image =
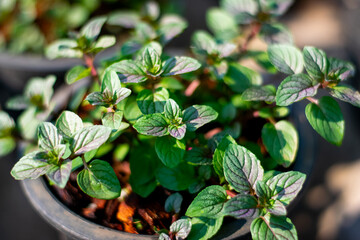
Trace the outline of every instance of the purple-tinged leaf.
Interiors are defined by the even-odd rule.
[[[238,219],[245,218],[255,218],[259,216],[260,210],[257,206],[258,206],[258,202],[255,196],[239,194],[227,201],[224,206],[224,211],[223,213],[228,216],[231,216]]]
[[[214,109],[208,106],[204,105],[193,105],[183,111],[183,121],[187,126],[187,130],[192,131],[194,131],[204,125],[216,119],[218,115],[218,114]]]
[[[274,215],[279,216],[286,216],[287,214],[287,210],[285,206],[281,201],[277,200],[275,200],[275,201],[272,205],[272,206],[267,209],[268,211],[269,212]]]
[[[195,59],[188,57],[173,57],[166,60],[163,65],[163,71],[162,76],[169,76],[178,75],[186,73],[195,71],[201,67],[201,64]]]
[[[290,75],[299,73],[303,72],[304,62],[303,56],[300,50],[295,47],[291,45],[285,44],[275,44],[270,46],[269,45],[268,52],[269,58],[271,63],[275,66],[277,70],[286,74]]]
[[[153,114],[145,115],[138,119],[134,125],[132,126],[141,134],[155,136],[163,136],[169,134],[168,130],[168,126],[169,124],[163,115],[159,113],[155,113]]]
[[[259,161],[256,156],[244,147],[234,144],[230,144],[225,152],[224,163],[224,172],[225,178],[234,189],[238,192],[247,194],[253,189],[255,189],[255,185],[258,180],[262,180],[264,171]]]
[[[170,228],[170,232],[171,232],[176,235],[175,236],[176,240],[179,240],[186,239],[189,234],[191,230],[192,225],[190,219],[180,219],[171,224]]]
[[[341,100],[342,101],[347,102],[353,105],[353,106],[360,107],[360,93],[351,87],[350,86],[338,85],[333,87],[330,89],[330,95]]]
[[[21,158],[14,166],[11,171],[11,175],[17,180],[31,179],[35,179],[42,175],[43,175],[48,171],[51,166],[47,161],[46,156],[47,155],[43,152],[36,151],[31,153],[30,153]]]
[[[52,182],[56,184],[58,187],[63,188],[64,188],[67,183],[69,179],[72,168],[72,162],[68,160],[67,160],[60,166],[53,165],[53,166],[48,170],[46,174]]]
[[[187,126],[185,125],[187,124],[176,125],[178,124],[172,125],[174,124],[170,124],[168,128],[169,134],[173,137],[180,140],[181,139],[183,139],[185,135]]]
[[[182,116],[182,114],[181,110],[176,102],[172,99],[168,99],[164,107],[164,113],[165,117],[169,119],[174,120]]]
[[[142,90],[138,95],[136,100],[140,110],[143,114],[147,114],[160,113],[164,112],[164,107],[166,103],[166,102],[169,98],[169,93],[165,88],[159,87],[161,88],[158,88],[154,91],[147,89]]]
[[[95,126],[86,127],[82,129],[75,134],[73,138],[72,147],[73,151],[76,155],[80,155],[82,154],[98,148],[107,141],[112,131],[112,129],[111,128],[100,125],[93,125]]]
[[[83,123],[81,118],[76,114],[70,111],[63,111],[61,115],[59,117],[56,122],[56,126],[62,136],[67,138],[71,138],[75,133],[83,128]]]
[[[122,60],[122,61],[115,63],[111,65],[106,69],[111,70],[112,70],[118,73],[119,79],[120,77],[121,82],[126,83],[137,83],[142,82],[147,80],[147,78],[145,70],[140,63],[137,62],[132,60]]]
[[[53,151],[54,147],[60,144],[62,139],[61,135],[59,134],[57,129],[52,123],[48,122],[42,122],[38,127],[38,138],[39,146],[43,149],[49,151]]]
[[[84,99],[87,100],[91,105],[98,106],[106,106],[108,104],[104,98],[103,94],[100,92],[93,92],[89,94],[88,94],[86,98]]]

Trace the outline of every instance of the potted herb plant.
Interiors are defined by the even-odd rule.
[[[53,77],[33,80],[26,89],[24,97],[12,100],[10,105],[27,107],[26,122],[33,123],[19,129],[32,130],[27,139],[27,151],[10,172],[15,179],[38,179],[23,182],[24,189],[39,212],[58,228],[78,239],[183,239],[236,238],[250,231],[253,239],[267,239],[272,238],[297,239],[297,232],[290,219],[286,217],[288,205],[295,199],[304,184],[306,175],[294,169],[299,143],[299,134],[288,116],[290,105],[301,100],[309,101],[305,109],[305,115],[311,126],[330,143],[340,146],[344,133],[344,120],[339,106],[334,97],[360,107],[359,92],[341,83],[355,73],[351,63],[329,57],[321,50],[314,47],[306,47],[301,51],[291,43],[289,32],[275,18],[284,13],[292,1],[260,1],[222,0],[220,8],[209,9],[206,20],[214,35],[201,31],[195,32],[192,39],[193,57],[167,55],[162,45],[185,29],[183,21],[158,21],[159,15],[152,19],[152,25],[136,21],[134,35],[125,46],[137,46],[130,51],[97,67],[93,61],[96,54],[114,43],[112,36],[99,36],[106,17],[96,18],[85,25],[79,33],[72,34],[72,39],[54,43],[47,52],[54,56],[82,57],[86,66],[76,66],[69,71],[65,79],[69,85],[88,77],[93,80],[75,92],[67,107],[58,110],[52,96]],[[262,84],[262,74],[241,64],[243,59],[252,59],[270,73],[281,72],[283,79],[278,86],[273,83]],[[12,150],[17,132],[14,122],[5,112],[1,112],[1,140],[12,142],[6,152]],[[258,37],[270,43],[266,51],[251,49],[248,43]],[[222,225],[226,225],[229,217],[241,220],[229,222],[239,228],[235,235],[224,233]],[[326,90],[331,96],[316,97],[319,90]],[[159,12],[155,5],[148,5],[149,14]],[[96,224],[77,216],[72,211],[103,225]],[[45,184],[44,175],[50,186]],[[41,89],[39,85],[48,86]]]

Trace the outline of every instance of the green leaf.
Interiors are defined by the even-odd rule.
[[[53,165],[51,167],[47,172],[46,174],[51,181],[61,188],[64,188],[68,181],[72,170],[72,162],[70,161],[65,161],[61,166]]]
[[[201,65],[197,60],[190,57],[186,57],[182,56],[184,57],[173,57],[166,60],[163,64],[163,72],[160,76],[173,76],[195,71],[201,67]]]
[[[191,217],[208,217],[215,218],[223,216],[224,205],[227,200],[227,195],[225,189],[217,185],[213,185],[206,188],[200,192],[192,202],[186,211],[185,215]]]
[[[160,233],[158,240],[171,240],[171,238],[165,233]]]
[[[182,239],[186,239],[189,234],[191,230],[192,225],[190,219],[180,219],[171,224],[170,228],[170,232],[174,234],[175,232],[175,237],[180,240]]]
[[[344,121],[342,113],[338,103],[330,97],[326,96],[319,100],[318,104],[314,103],[310,103],[306,106],[305,113],[308,120],[312,127],[325,139],[329,142],[336,145],[341,145],[343,139],[344,133]]]
[[[225,135],[221,140],[214,153],[213,158],[213,167],[217,175],[222,178],[224,177],[224,171],[223,164],[226,150],[230,144],[236,144],[236,141],[229,135]]]
[[[109,70],[104,73],[101,84],[101,92],[104,92],[107,88],[113,95],[117,92],[115,91],[121,88],[121,84],[120,80],[115,71],[113,71]]]
[[[86,100],[92,105],[97,106],[107,106],[108,104],[108,103],[104,97],[104,95],[100,92],[93,92],[89,94],[88,94],[85,99]]]
[[[36,115],[36,107],[29,107],[20,115],[18,119],[18,123],[21,134],[21,135],[24,139],[31,140],[35,139],[36,137],[38,125],[42,122],[38,119]]]
[[[102,199],[112,199],[116,198],[120,196],[121,187],[118,179],[113,169],[110,164],[104,161],[98,160],[93,160],[89,165],[88,169],[84,169],[78,174],[77,179],[78,184],[82,191],[83,191],[90,196],[95,198]]]
[[[206,19],[207,25],[209,28],[214,34],[217,39],[225,41],[229,41],[238,36],[239,32],[238,29],[237,24],[234,17],[224,10],[223,10],[219,8],[212,8],[206,11]]]
[[[302,173],[295,171],[288,171],[290,172],[286,172],[278,174],[271,178],[267,181],[267,185],[269,186],[272,191],[272,198],[280,201],[287,206],[297,195],[300,191],[305,181],[306,175]]]
[[[311,78],[304,74],[297,74],[288,77],[283,81],[282,81],[277,90],[276,95],[276,102],[278,106],[287,106],[293,103],[301,100],[307,97],[315,96],[320,85],[319,83],[314,83]]]
[[[187,125],[185,124],[180,124],[176,123],[174,124],[170,124],[168,128],[169,134],[173,137],[180,140],[183,139],[186,133]]]
[[[173,193],[166,199],[165,204],[165,211],[170,213],[171,212],[179,213],[181,209],[181,206],[183,199],[182,195],[179,193]]]
[[[131,90],[127,88],[120,88],[115,91],[115,97],[113,97],[117,100],[113,103],[115,105],[129,96],[130,96],[131,92]]]
[[[44,174],[48,171],[51,166],[47,163],[47,159],[43,157],[46,155],[42,152],[36,151],[28,154],[22,157],[14,166],[11,171],[11,175],[17,180],[31,179],[35,179]]]
[[[31,78],[30,80],[27,84],[25,88],[24,95],[29,99],[31,104],[34,106],[42,108],[47,107],[49,107],[52,95],[53,95],[54,88],[53,87],[56,81],[56,77],[54,75],[50,75],[44,78],[36,77]]]
[[[116,112],[108,112],[103,115],[101,120],[103,125],[112,129],[116,129],[116,130],[120,128],[122,119],[123,117],[123,113],[122,111],[118,111]]]
[[[159,85],[167,89],[180,90],[184,90],[184,86],[179,80],[174,77],[163,77]]]
[[[79,65],[72,68],[66,73],[66,78],[65,76],[66,82],[67,84],[71,84],[86,77],[90,76],[91,72],[91,69],[89,68],[87,68],[81,65]]]
[[[111,36],[105,35],[103,36],[101,36],[97,41],[94,47],[96,49],[101,49],[108,48],[114,45],[115,45],[116,41],[116,40],[115,36]]]
[[[141,134],[155,136],[163,136],[169,134],[168,131],[168,126],[169,124],[163,115],[159,113],[155,113],[153,114],[145,115],[138,119],[134,125],[132,126]]]
[[[247,89],[253,86],[257,86],[261,84],[262,80],[261,75],[257,72],[253,70],[243,66],[237,63],[231,63],[226,74],[223,79],[224,81],[234,92],[241,93]]]
[[[333,87],[330,89],[330,95],[341,100],[342,101],[347,102],[353,105],[353,106],[360,107],[360,93],[351,87],[350,86],[338,85]]]
[[[81,36],[83,36],[88,40],[92,41],[97,38],[100,33],[102,27],[105,23],[107,19],[106,17],[98,17],[91,20],[87,23],[82,28],[80,31]]]
[[[269,214],[258,218],[253,221],[251,225],[251,231],[252,239],[254,240],[273,239],[296,240],[298,239],[296,230],[294,226],[289,218],[276,216]]]
[[[11,131],[14,129],[15,125],[14,121],[12,118],[9,114],[5,112],[0,110],[0,137],[7,136],[11,135]]]
[[[187,239],[190,240],[205,240],[209,239],[217,233],[221,226],[223,221],[223,217],[215,218],[197,217],[191,219],[192,227],[191,231]]]
[[[191,44],[192,42],[192,50],[194,53],[195,54],[200,55],[204,55],[206,56],[217,52],[217,45],[215,41],[212,36],[205,31],[199,30],[201,31],[197,31],[193,34]]]
[[[355,66],[351,63],[343,60],[332,58],[328,58],[329,63],[328,74],[327,78],[331,78],[327,80],[330,80],[335,77],[336,80],[344,81],[351,77],[353,77],[355,74]]]
[[[186,151],[185,158],[183,159],[189,163],[196,165],[212,165],[212,160],[211,156],[212,154],[210,150],[206,148],[198,147],[192,147],[190,150]]]
[[[254,186],[258,180],[262,180],[263,175],[264,171],[261,166],[260,162],[255,155],[245,148],[241,146],[234,144],[230,144],[225,152],[224,163],[224,172],[225,178],[229,183],[237,192],[242,193],[247,193],[256,187]]]
[[[16,96],[12,97],[6,101],[6,108],[12,110],[21,110],[26,109],[29,105],[30,104],[28,99],[26,97],[19,95],[21,96]]]
[[[55,147],[61,143],[61,137],[58,132],[57,129],[52,123],[48,122],[41,122],[38,128],[38,134],[39,146],[43,149],[48,151],[52,151]]]
[[[182,113],[181,110],[176,102],[172,99],[168,99],[164,107],[164,116],[170,120],[174,120],[179,118],[182,117]]]
[[[165,88],[159,87],[161,88],[157,88],[154,92],[148,89],[145,89],[141,91],[138,95],[136,100],[139,107],[139,108],[143,114],[147,114],[160,113],[164,112],[164,107],[166,103],[166,102],[169,98],[169,93]]]
[[[263,205],[261,206],[265,206],[268,205],[270,201],[269,201],[273,195],[271,194],[273,193],[269,186],[266,183],[264,179],[262,180],[264,181],[257,181],[255,188],[255,192],[256,194],[259,198],[259,203]],[[264,177],[265,179],[265,176]]]
[[[153,21],[157,19],[159,17],[160,13],[160,8],[158,3],[153,1],[148,1],[150,2],[145,2],[144,6],[143,4],[141,10],[141,15],[144,17],[148,18]]]
[[[251,87],[245,90],[241,96],[243,100],[248,101],[262,101],[273,102],[275,101],[276,89],[273,85],[267,85],[263,86],[259,86]]]
[[[161,63],[162,65],[161,59],[159,54],[154,48],[150,47],[146,47],[142,53],[141,57],[141,61],[142,61],[144,67],[147,69],[148,73],[155,75],[159,73],[162,67]]]
[[[186,151],[186,147],[185,142],[168,136],[164,136],[156,139],[155,148],[157,154],[159,158],[163,163],[166,167],[172,168],[176,166],[181,162],[183,161],[184,155]]]
[[[264,39],[264,41],[268,44],[293,44],[293,40],[292,35],[288,28],[285,26],[281,24],[277,23],[266,23],[262,25],[259,35]]]
[[[254,20],[254,16],[257,14],[258,10],[258,3],[254,0],[221,0],[220,3],[221,7],[234,16],[235,16],[237,23],[242,24],[247,24],[252,23],[250,22]]]
[[[258,207],[258,202],[256,198],[256,197],[249,195],[242,194],[238,194],[225,203],[224,208],[224,212],[223,210],[224,215],[231,216],[238,219],[245,218],[254,218],[258,216],[259,216],[260,210]]]
[[[179,16],[174,14],[165,14],[160,20],[160,22],[158,30],[158,34],[160,37],[160,42],[164,45],[166,44],[175,37],[179,35],[181,33],[186,29],[188,25],[186,21],[186,20]]]
[[[186,123],[187,129],[187,130],[191,131],[195,131],[196,130],[202,126],[214,120],[218,117],[218,113],[212,108],[210,106],[202,105],[194,105],[185,109],[183,112],[183,122]]]
[[[46,48],[45,53],[46,57],[50,59],[61,58],[81,58],[83,54],[80,50],[75,49],[78,45],[76,41],[71,39],[60,39],[52,43]]]
[[[83,124],[82,119],[76,114],[70,111],[63,111],[61,115],[58,118],[56,122],[56,126],[59,132],[62,136],[66,138],[70,138],[74,136],[75,133],[79,131],[84,127]]]
[[[126,83],[137,83],[146,81],[148,79],[146,75],[144,67],[139,63],[132,60],[122,60],[122,61],[114,63],[107,68],[107,72],[112,70],[118,73],[119,79],[120,77],[121,82]]]
[[[296,129],[289,121],[283,120],[278,122],[274,125],[275,124],[269,123],[265,124],[262,130],[262,139],[265,146],[271,157],[277,161],[279,165],[280,164],[284,165],[285,167],[289,167],[295,160],[298,148],[299,142],[299,137]]]
[[[162,186],[170,190],[177,191],[182,191],[188,189],[191,184],[196,181],[194,174],[195,174],[194,169],[193,167],[185,163],[180,163],[179,165],[173,168],[169,168],[164,166],[158,168],[155,173],[156,177],[156,178]]]
[[[328,70],[328,61],[325,52],[321,50],[314,47],[306,46],[303,50],[304,60],[305,64],[305,68],[310,76],[316,80],[320,81],[323,80]]]
[[[14,138],[10,137],[3,137],[5,138],[0,138],[0,157],[3,156],[4,156],[12,152],[16,147],[16,142]]]
[[[272,205],[272,206],[267,209],[269,213],[270,213],[277,216],[286,216],[287,214],[287,210],[283,203],[281,201],[277,200],[276,200],[275,201]]]
[[[136,24],[138,24],[140,21],[140,17],[138,13],[134,11],[126,10],[116,10],[116,11],[109,14],[108,22],[107,23],[111,25],[120,26],[126,28],[135,28]]]
[[[304,64],[304,60],[301,51],[295,47],[291,45],[281,44],[275,44],[268,47],[268,52],[269,58],[271,62],[276,68],[279,71],[289,75],[300,73],[303,71]]]
[[[76,133],[73,138],[72,147],[73,151],[76,155],[80,155],[82,154],[98,148],[107,141],[110,135],[112,130],[111,128],[99,125],[93,125],[95,126],[86,127],[77,132]]]

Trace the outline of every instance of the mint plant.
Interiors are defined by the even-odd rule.
[[[53,110],[57,103],[52,98],[55,79],[51,76],[31,81],[23,96],[10,100],[6,106],[15,109],[25,109],[16,125],[7,113],[0,111],[0,145],[4,155],[14,149],[16,141],[22,138],[31,146],[10,172],[15,179],[33,179],[44,175],[56,188],[66,192],[74,188],[95,199],[97,211],[101,211],[100,205],[109,204],[109,209],[119,209],[117,213],[108,217],[127,232],[158,235],[160,239],[209,239],[218,234],[225,218],[246,219],[252,222],[250,230],[253,239],[266,239],[270,238],[297,239],[297,230],[287,215],[287,208],[302,189],[306,176],[294,168],[300,140],[297,128],[292,122],[289,106],[303,100],[310,101],[304,110],[311,127],[330,143],[340,146],[344,133],[344,120],[336,99],[360,106],[360,93],[342,82],[354,76],[354,66],[349,62],[329,57],[322,50],[307,46],[301,51],[292,44],[290,33],[276,21],[293,1],[280,1],[222,0],[219,8],[210,9],[207,14],[207,23],[212,34],[200,30],[193,33],[191,50],[194,56],[168,56],[165,44],[184,30],[186,23],[175,16],[162,15],[154,2],[145,3],[140,13],[123,11],[93,19],[68,39],[59,40],[46,49],[49,58],[65,57],[82,58],[85,64],[70,69],[66,76],[66,84],[91,79],[69,99],[69,104],[58,113]],[[106,23],[136,30],[114,56],[97,64],[95,57],[101,51],[114,45],[116,37],[101,34],[101,29]],[[263,74],[241,64],[243,59],[250,59],[272,75],[279,72],[287,76],[278,86],[269,81],[263,86]],[[249,47],[253,38],[259,38],[269,43],[267,51]],[[321,90],[328,92],[330,96],[316,97]]]

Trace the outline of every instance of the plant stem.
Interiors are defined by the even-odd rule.
[[[317,105],[319,104],[319,100],[315,98],[310,97],[306,97],[306,99],[313,103]]]
[[[84,167],[86,170],[90,170],[88,165],[85,159],[84,155],[81,155],[81,158],[83,162]]]
[[[94,56],[88,55],[89,54],[84,54],[84,59],[85,63],[91,70],[91,74],[94,80],[100,85],[101,85],[98,74],[94,65],[94,58],[95,60]]]
[[[253,40],[260,31],[262,26],[261,23],[257,22],[256,22],[251,25],[251,32],[247,37],[245,41],[240,47],[240,52],[242,53],[247,52],[249,43]]]

